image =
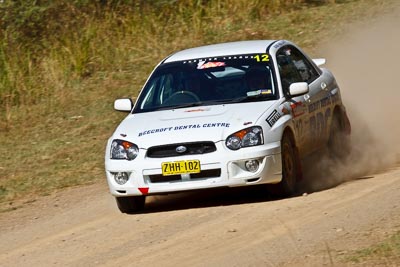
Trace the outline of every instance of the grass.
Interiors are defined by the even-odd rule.
[[[200,5],[201,1],[188,1],[168,5],[143,7],[140,14],[136,7],[126,11],[122,9],[110,10],[97,16],[90,16],[71,6],[66,7],[77,19],[79,26],[74,31],[62,32],[51,37],[44,36],[38,41],[44,49],[37,48],[30,50],[22,46],[15,46],[13,50],[4,40],[0,47],[0,141],[0,205],[9,206],[13,201],[31,199],[68,187],[105,181],[103,158],[106,141],[125,114],[113,112],[112,103],[117,97],[132,97],[136,96],[153,67],[164,57],[179,49],[218,42],[252,39],[288,39],[294,41],[313,54],[318,54],[318,44],[322,41],[327,41],[344,31],[349,23],[387,11],[396,1],[365,0],[353,1],[326,1],[326,4],[285,6],[284,1],[247,1],[243,0],[209,1],[207,5]],[[70,23],[66,18],[60,17],[62,23]]]
[[[387,239],[373,246],[355,251],[345,257],[344,261],[353,263],[363,265],[367,263],[371,266],[376,265],[395,266],[399,263],[400,257],[400,232],[398,232],[393,235]]]

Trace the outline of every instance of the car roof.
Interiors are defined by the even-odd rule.
[[[228,55],[240,55],[260,53],[266,53],[268,47],[277,40],[253,40],[251,41],[244,41],[230,42],[210,45],[187,49],[178,52],[173,54],[165,59],[163,63],[188,60],[193,59],[213,57],[218,57]]]

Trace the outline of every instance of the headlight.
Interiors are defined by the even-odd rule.
[[[255,126],[253,127],[247,128],[237,132],[229,136],[226,140],[226,145],[229,149],[233,150],[237,150],[241,148],[246,147],[261,145],[263,144],[263,135],[262,128],[259,126]]]
[[[138,146],[132,143],[125,141],[116,139],[112,141],[111,148],[111,159],[121,159],[132,160],[136,158],[139,152],[139,150]]]

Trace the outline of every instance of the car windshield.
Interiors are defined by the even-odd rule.
[[[277,94],[273,74],[271,61],[269,55],[265,54],[254,54],[250,55],[216,57],[204,59],[198,59],[161,64],[154,72],[145,86],[139,97],[135,106],[134,113],[166,109],[172,109],[195,106],[245,102],[262,101],[272,100],[277,98]]]

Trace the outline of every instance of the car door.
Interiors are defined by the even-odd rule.
[[[285,46],[280,49],[277,54],[277,61],[280,72],[282,88],[285,94],[288,94],[290,84],[296,82],[307,82],[309,86],[309,93],[292,99],[290,105],[292,109],[293,120],[298,137],[297,144],[301,154],[305,155],[314,151],[320,147],[326,138],[326,125],[324,108],[321,103],[326,97],[327,93],[322,88],[324,83],[319,71],[311,62],[300,50],[293,46]]]

